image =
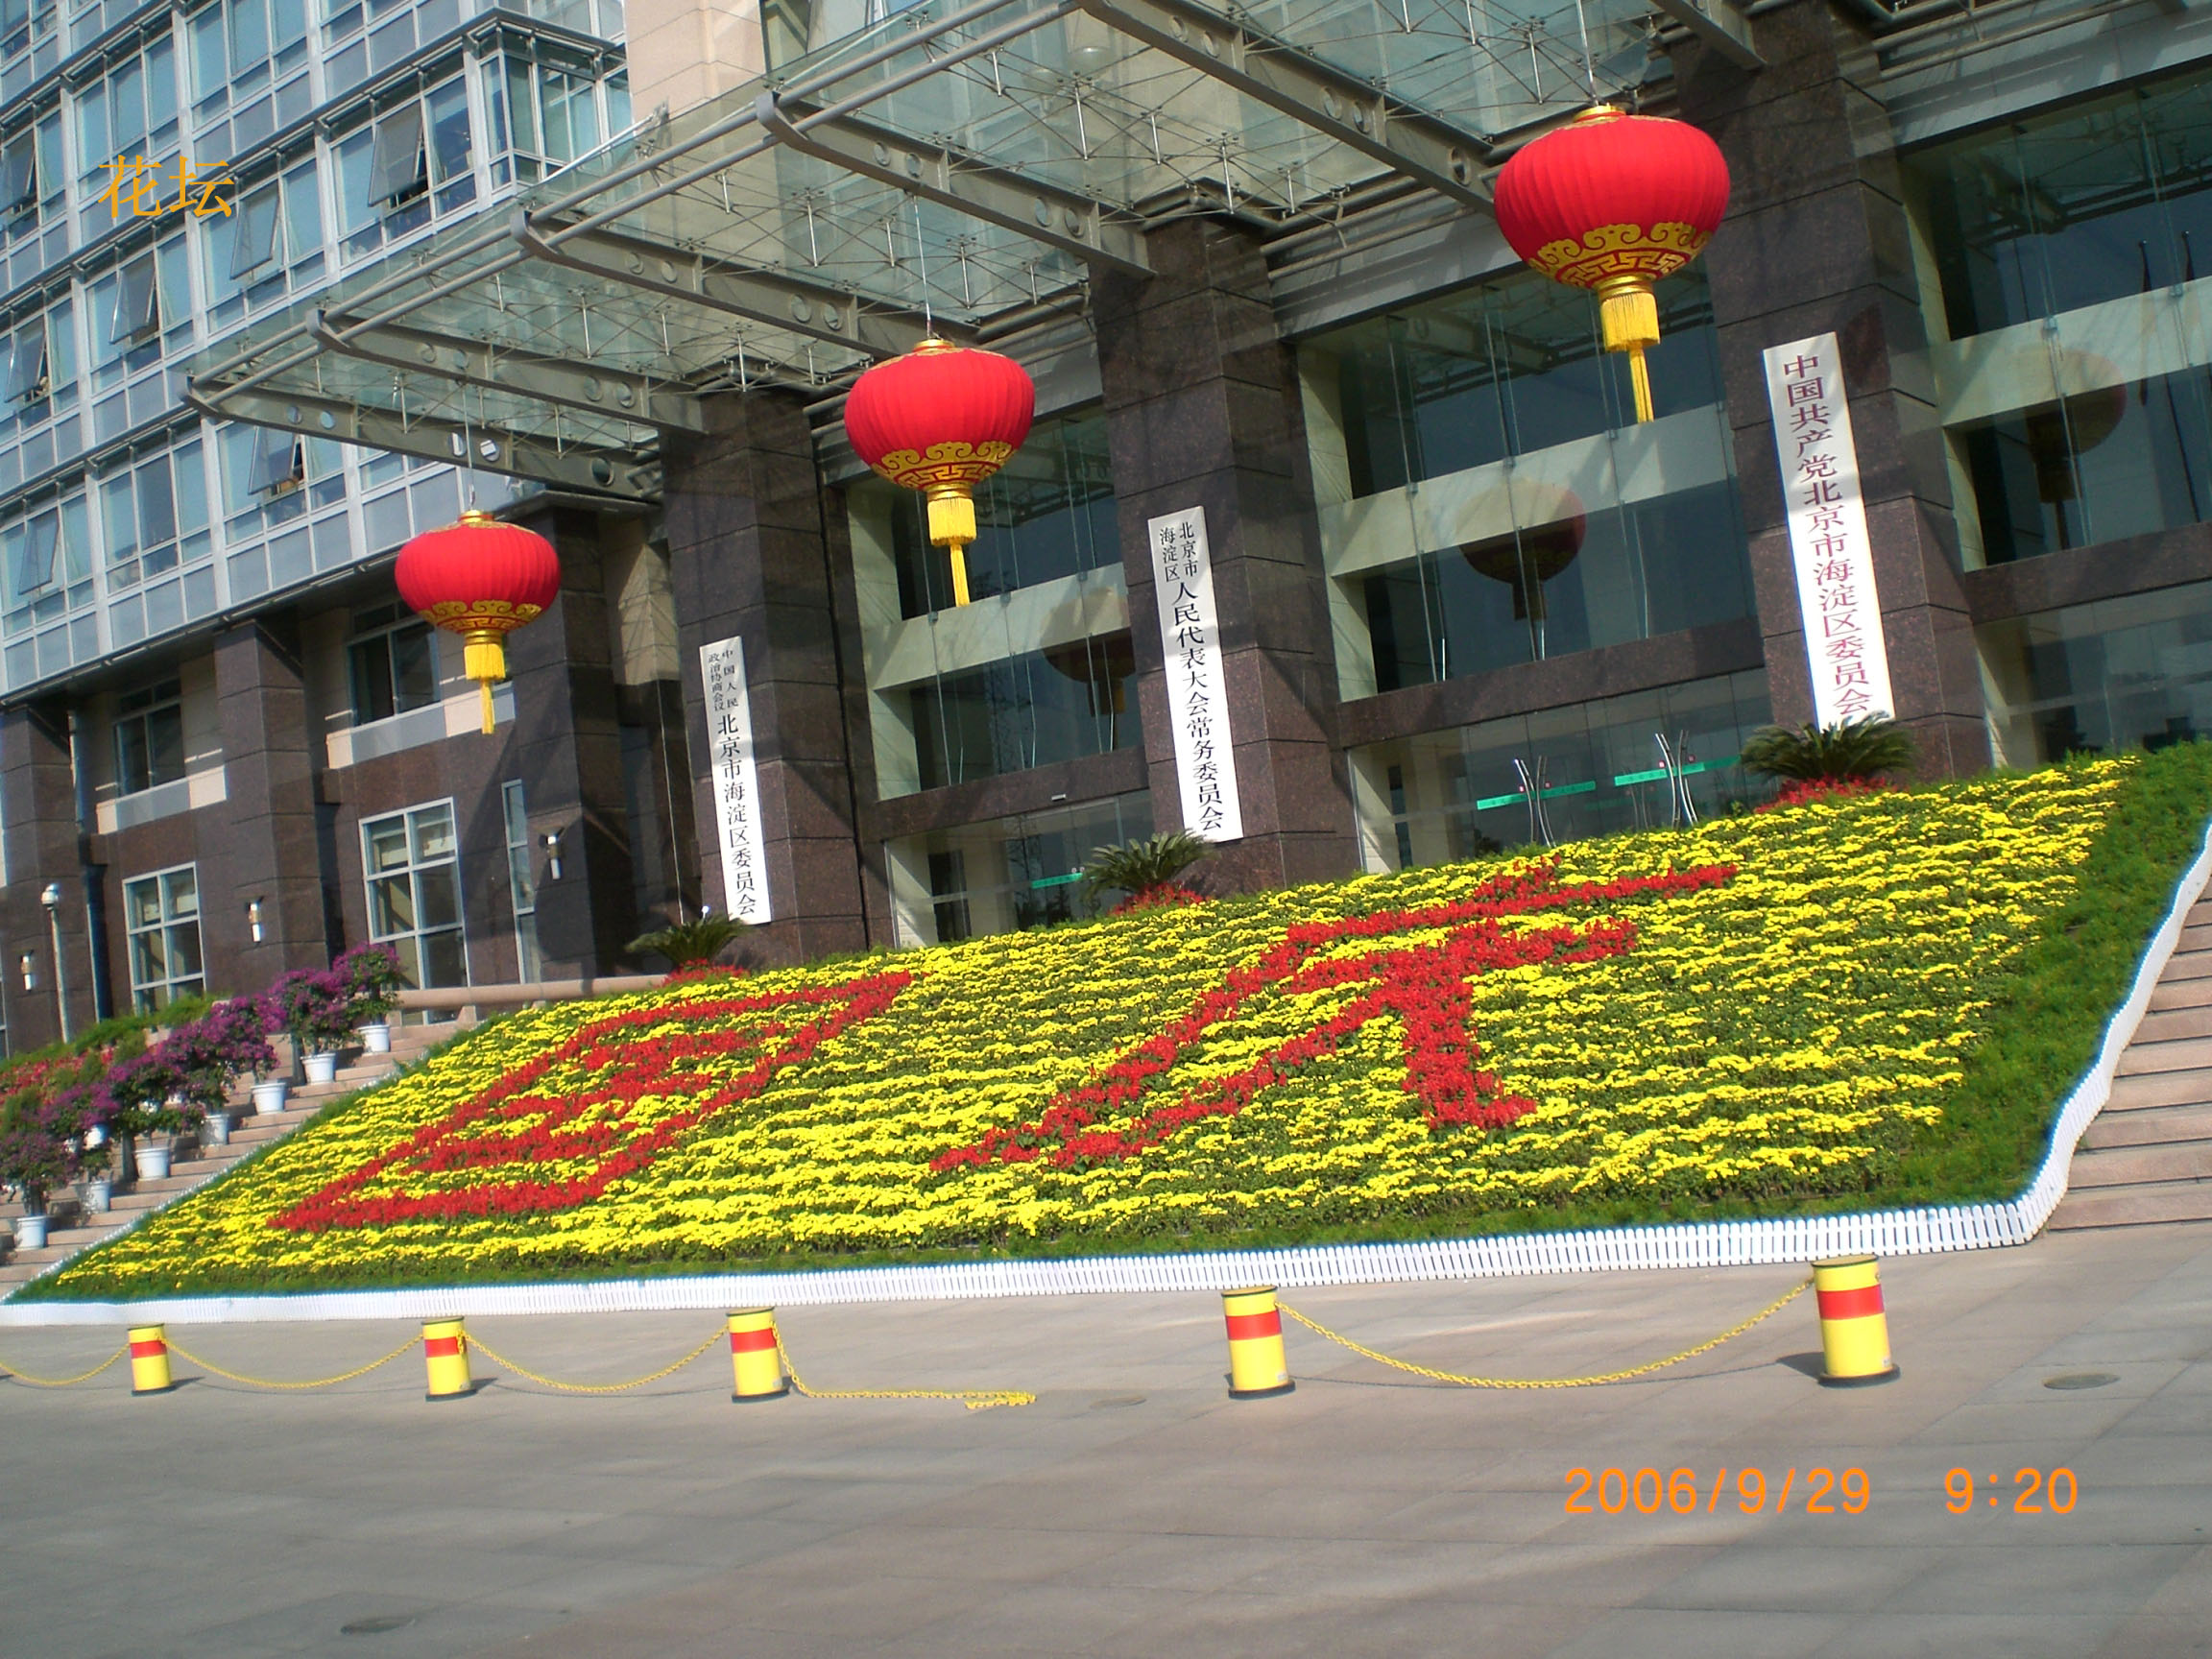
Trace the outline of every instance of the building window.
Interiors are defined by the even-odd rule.
[[[373,940],[390,945],[398,956],[403,978],[414,988],[469,984],[453,807],[447,800],[364,821],[362,830],[370,926]]]
[[[435,643],[431,627],[397,606],[380,608],[358,618],[356,635],[347,649],[354,724],[368,724],[438,702],[438,677]]]
[[[123,887],[133,1007],[139,1014],[156,1011],[178,998],[203,995],[205,989],[195,864],[127,880]]]
[[[1084,863],[1094,850],[1150,835],[1153,822],[1148,792],[945,830],[887,845],[902,944],[932,944],[1045,926],[1094,914],[1122,897],[1118,893],[1094,894],[1080,879]]]
[[[125,796],[180,781],[185,776],[185,748],[180,682],[171,680],[122,696],[115,727],[117,791]]]
[[[1123,632],[1018,656],[970,671],[941,676],[909,691],[920,787],[941,787],[1135,746],[1140,739],[1132,637]]]
[[[535,890],[523,782],[509,780],[502,784],[511,899],[516,926],[518,977],[524,982],[534,982],[540,978],[541,965],[535,913]]]
[[[2200,583],[2059,609],[1984,625],[1977,630],[1994,760],[2001,766],[2031,767],[2079,754],[2152,750],[2212,733],[2212,583]]]
[[[1684,780],[1700,818],[1766,798],[1769,789],[1736,763],[1743,740],[1771,717],[1765,670],[1749,671],[1434,733],[1352,751],[1366,863],[1377,869],[1460,861],[1540,840],[1546,828],[1557,842],[1674,823],[1669,773],[1655,736],[1682,757]],[[1517,760],[1537,782],[1542,819],[1533,812]]]

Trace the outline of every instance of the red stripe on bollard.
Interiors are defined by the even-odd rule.
[[[730,1345],[733,1354],[774,1350],[777,1346],[777,1336],[773,1327],[757,1331],[730,1333]]]
[[[457,1336],[424,1338],[424,1349],[426,1356],[433,1358],[454,1357],[462,1353],[461,1340]]]
[[[1816,1292],[1820,1319],[1841,1319],[1861,1317],[1883,1313],[1885,1310],[1881,1287],[1878,1284],[1858,1288],[1839,1290],[1821,1290]]]
[[[167,1351],[165,1341],[157,1339],[150,1341],[134,1341],[130,1344],[130,1356],[133,1358],[155,1358],[164,1355]]]
[[[1228,1338],[1232,1341],[1278,1336],[1283,1333],[1279,1312],[1272,1309],[1264,1312],[1253,1314],[1225,1314]]]

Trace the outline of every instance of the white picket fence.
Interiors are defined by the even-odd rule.
[[[1104,1293],[1199,1292],[1264,1283],[1286,1287],[1455,1280],[1546,1273],[1716,1267],[1809,1262],[1861,1253],[1888,1257],[2017,1245],[2035,1237],[2064,1195],[2079,1138],[2107,1099],[2119,1062],[2178,942],[2188,910],[2212,878],[2212,829],[2179,883],[2168,914],[2144,953],[2129,997],[2109,1020],[2097,1061],[2066,1099],[2041,1166],[2024,1193],[2011,1202],[1770,1220],[1609,1229],[1476,1239],[754,1274],[705,1275],[533,1286],[466,1286],[262,1296],[179,1297],[132,1303],[0,1304],[0,1326],[334,1320],[662,1310]]]

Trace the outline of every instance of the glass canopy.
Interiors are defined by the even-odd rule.
[[[933,330],[957,338],[1005,330],[1025,310],[1081,286],[1094,266],[1143,271],[1145,227],[1181,214],[1230,214],[1269,234],[1327,224],[1354,195],[1394,179],[1481,212],[1489,176],[1513,145],[1592,101],[1627,94],[1649,74],[1655,19],[1635,0],[1284,0],[1227,12],[1189,0],[932,0],[855,28],[862,0],[824,0],[813,12],[777,12],[771,38],[820,40],[759,81],[680,115],[656,120],[471,222],[420,239],[201,356],[192,399],[218,415],[473,464],[566,488],[652,496],[660,433],[698,426],[702,395],[769,385],[826,390]]]

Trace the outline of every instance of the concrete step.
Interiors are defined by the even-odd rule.
[[[2152,1010],[2145,1015],[2131,1041],[2136,1045],[2212,1037],[2212,997],[2208,997],[2202,1005]],[[2189,981],[2192,986],[2204,981]]]
[[[2161,975],[2160,984],[2195,978],[2212,977],[2212,950],[2188,948],[2184,946],[2176,950]]]
[[[2212,1142],[2212,1103],[2101,1113],[2090,1124],[2080,1143],[2084,1149],[2096,1150],[2114,1147],[2160,1144],[2200,1141]]]
[[[2120,1059],[2119,1075],[2129,1076],[2181,1070],[2212,1069],[2212,1038],[2183,1038],[2170,1041],[2137,1039],[2129,1044]]]
[[[2053,1230],[2136,1225],[2212,1219],[2212,1181],[2178,1181],[2128,1187],[2070,1190],[2048,1224]]]
[[[2160,1108],[2212,1102],[2212,1068],[2116,1076],[2105,1112],[2124,1112],[2148,1108]]]
[[[2163,975],[2154,987],[2148,1006],[2152,1013],[2212,1006],[2212,974],[2176,979],[2169,975]]]
[[[2073,1160],[2068,1190],[2105,1188],[2212,1180],[2212,1141],[2187,1141],[2082,1151]]]
[[[2212,949],[2212,922],[2198,922],[2196,912],[2203,906],[2196,906],[2187,918],[2176,948],[2177,951],[2195,951]]]

